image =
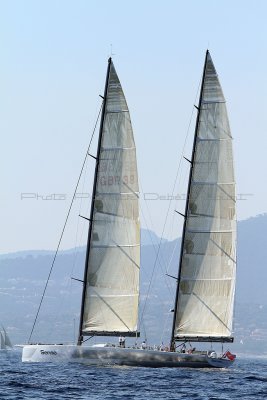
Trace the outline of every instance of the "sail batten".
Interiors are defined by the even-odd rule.
[[[218,77],[209,53],[207,51],[203,75],[190,174],[181,251],[178,283],[172,340],[192,340],[197,337],[197,341],[206,341],[206,337],[217,338],[221,341],[231,341],[236,267],[236,227],[235,204],[235,184],[233,164],[232,139],[227,114],[225,100]]]
[[[121,244],[118,244],[114,245],[102,245],[96,246],[98,245],[93,245],[90,247],[95,248],[113,248],[122,247],[120,248],[125,247],[127,248],[132,247],[138,247],[141,245],[139,244],[127,245]]]
[[[136,151],[129,111],[123,91],[112,61],[111,60],[107,78],[105,105],[103,113],[103,122],[100,133],[101,137],[98,151],[99,155],[95,180],[95,193],[92,205],[92,213],[91,232],[88,241],[88,256],[86,268],[87,272],[85,281],[86,285],[82,321],[82,335],[116,335],[122,333],[126,336],[136,335],[138,316],[139,288],[140,253],[140,232],[138,195],[139,191],[137,171]]]

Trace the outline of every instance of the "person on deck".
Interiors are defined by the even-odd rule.
[[[125,348],[125,337],[121,336],[119,338],[119,347]]]
[[[146,340],[144,340],[141,345],[141,348],[145,350],[147,347],[147,345]]]

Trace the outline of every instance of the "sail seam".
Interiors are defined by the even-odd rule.
[[[120,244],[116,244],[118,245],[92,245],[92,248],[111,248],[122,247],[126,247],[130,248],[133,247],[137,247],[141,245],[139,244],[126,245]]]
[[[102,301],[103,299],[104,298],[112,298],[117,297],[115,298],[122,297],[135,297],[139,295],[136,293],[132,293],[134,294],[123,294],[117,295],[119,294],[109,295],[105,295],[101,296]],[[97,298],[100,297],[100,296],[96,294],[94,295],[90,295],[90,298],[97,297]],[[90,288],[94,288],[94,286],[89,286]]]
[[[224,101],[207,101],[203,100],[202,102],[202,106],[204,104],[222,104],[226,103],[225,99]]]
[[[102,146],[101,151],[112,150],[136,150],[136,147],[103,147]]]
[[[187,232],[190,233],[231,233],[235,231],[233,230],[197,230],[187,229]]]
[[[138,192],[96,192],[96,196],[101,195],[113,195],[111,196],[118,195],[132,195],[130,194],[134,195],[134,196],[139,198],[138,194],[140,193]]]
[[[202,142],[215,142],[228,141],[232,141],[232,138],[231,137],[225,138],[214,138],[216,139],[206,138],[203,139],[199,137],[198,136],[197,141]]]
[[[128,110],[108,110],[107,109],[106,114],[110,114],[115,113],[113,114],[120,113],[127,113],[130,111]]]
[[[181,281],[192,281],[196,282],[201,281],[228,281],[233,279],[231,277],[227,278],[194,278],[196,279],[192,278],[183,277],[182,276]]]
[[[214,185],[218,186],[223,185],[235,185],[235,182],[212,182],[198,181],[194,181],[196,180],[192,181],[192,184],[201,185]]]

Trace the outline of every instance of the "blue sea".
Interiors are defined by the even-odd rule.
[[[107,400],[132,399],[142,400],[147,399],[202,399],[213,400],[218,399],[222,400],[235,399],[267,399],[267,358],[239,358],[232,368],[226,370],[212,369],[192,369],[188,368],[174,369],[133,368],[127,367],[94,367],[77,364],[22,364],[20,351],[11,351],[7,352],[0,352],[0,399],[12,399],[16,400],[23,399],[47,399],[51,400],[66,399],[103,399]]]

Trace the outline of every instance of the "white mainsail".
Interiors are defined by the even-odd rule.
[[[1,331],[0,332],[0,349],[2,350],[6,348],[5,345],[4,337]]]
[[[0,331],[0,349],[3,350],[8,348],[12,348],[13,347],[11,342],[3,326],[2,325],[2,329]]]
[[[178,287],[177,307],[174,325],[174,339],[178,340],[198,338],[227,338],[231,337],[236,269],[236,234],[235,187],[232,146],[232,139],[229,126],[225,101],[216,71],[209,53],[207,51],[199,108],[199,116],[196,128],[195,146],[193,150],[191,180],[189,187],[180,269]]]
[[[107,80],[107,90],[102,133],[96,179],[96,188],[95,199],[93,203],[93,215],[91,235],[89,239],[89,253],[82,325],[82,335],[94,334],[132,333],[137,330],[139,290],[140,248],[140,235],[137,164],[136,159],[136,151],[129,111],[121,85],[112,62],[111,63]]]

